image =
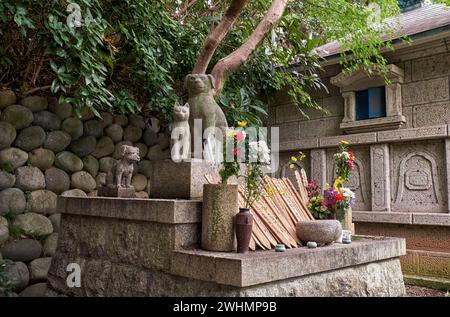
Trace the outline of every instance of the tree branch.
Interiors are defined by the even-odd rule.
[[[215,80],[216,88],[215,94],[218,95],[223,87],[225,77],[235,71],[248,60],[251,55],[262,41],[266,35],[280,19],[286,7],[288,0],[273,0],[272,4],[268,11],[253,32],[241,46],[232,53],[218,61],[211,73]]]
[[[249,0],[232,0],[231,4],[225,13],[218,25],[211,30],[206,39],[203,47],[192,72],[194,74],[203,74],[205,73],[213,55],[215,51],[226,35],[242,11],[248,1]]]

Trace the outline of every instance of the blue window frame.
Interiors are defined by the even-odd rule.
[[[386,116],[386,106],[385,87],[376,87],[356,92],[356,120],[361,120],[377,118]]]

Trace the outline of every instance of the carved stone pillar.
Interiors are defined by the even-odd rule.
[[[445,140],[445,150],[446,170],[446,174],[447,192],[448,210],[450,214],[450,200],[449,202],[450,196],[450,139],[448,138],[446,139]]]
[[[311,180],[316,179],[318,182],[319,188],[323,189],[325,188],[326,180],[326,150],[324,149],[314,149],[316,150],[311,150],[310,154],[311,158]]]
[[[389,148],[387,144],[377,144],[375,145],[371,145],[370,149],[371,161],[371,193],[372,197],[371,202],[373,211],[391,211],[391,201],[390,178]]]
[[[356,102],[355,97],[355,93],[354,91],[350,91],[348,92],[344,92],[343,91],[342,96],[344,99],[344,117],[342,121],[345,122],[352,122],[356,120],[355,105]]]

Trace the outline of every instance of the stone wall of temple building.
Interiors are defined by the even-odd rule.
[[[156,118],[145,119],[139,115],[112,115],[108,113],[102,113],[102,121],[88,111],[84,112],[81,118],[76,117],[70,104],[60,105],[55,98],[46,98],[38,96],[30,96],[20,99],[10,90],[0,90],[0,258],[11,260],[12,264],[7,268],[13,283],[15,293],[25,296],[40,295],[44,293],[49,266],[57,245],[60,222],[60,216],[57,206],[57,196],[96,196],[96,189],[105,179],[106,173],[114,162],[120,155],[120,144],[139,146],[141,161],[136,165],[132,183],[137,191],[137,197],[148,198],[150,184],[148,167],[151,161],[170,157],[169,147],[170,139],[165,128],[160,126]]]
[[[357,167],[350,180],[350,187],[357,193],[357,201],[354,210],[354,220],[358,233],[384,234],[389,226],[389,233],[408,238],[406,242],[415,240],[407,234],[418,230],[431,234],[438,231],[439,238],[447,242],[436,249],[432,244],[409,244],[409,265],[404,258],[404,269],[407,274],[420,274],[431,271],[430,276],[443,277],[450,282],[450,217],[448,199],[450,195],[450,98],[449,89],[450,67],[450,36],[401,48],[386,55],[397,76],[394,86],[386,86],[386,90],[399,87],[391,98],[399,105],[397,120],[400,126],[389,126],[390,122],[383,122],[370,128],[358,127],[358,121],[347,123],[349,115],[344,83],[355,86],[359,85],[357,76],[354,82],[346,83],[339,75],[341,70],[339,64],[325,66],[323,80],[329,91],[313,91],[312,95],[318,103],[329,111],[328,116],[316,110],[307,110],[310,119],[304,117],[291,103],[287,94],[283,91],[272,97],[269,125],[280,127],[280,166],[279,175],[293,175],[289,168],[291,155],[301,149],[307,156],[305,168],[310,179],[317,179],[322,186],[333,179],[333,154],[339,141],[344,139],[348,141],[357,158]],[[419,267],[438,266],[428,271]],[[420,254],[419,250],[427,253],[425,258]],[[446,253],[443,257],[436,253]],[[339,88],[330,82],[338,83]],[[417,251],[413,258],[412,251]]]

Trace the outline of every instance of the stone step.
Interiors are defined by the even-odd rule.
[[[289,249],[285,252],[265,251],[250,252],[245,254],[217,252],[212,252],[201,250],[191,250],[175,251],[172,257],[171,266],[171,273],[177,275],[209,282],[240,287],[245,287],[287,279],[303,277],[307,275],[323,273],[329,271],[395,258],[405,254],[405,239],[385,237],[373,237],[365,236],[349,244],[342,244],[336,243],[329,246],[312,249],[304,247]]]

